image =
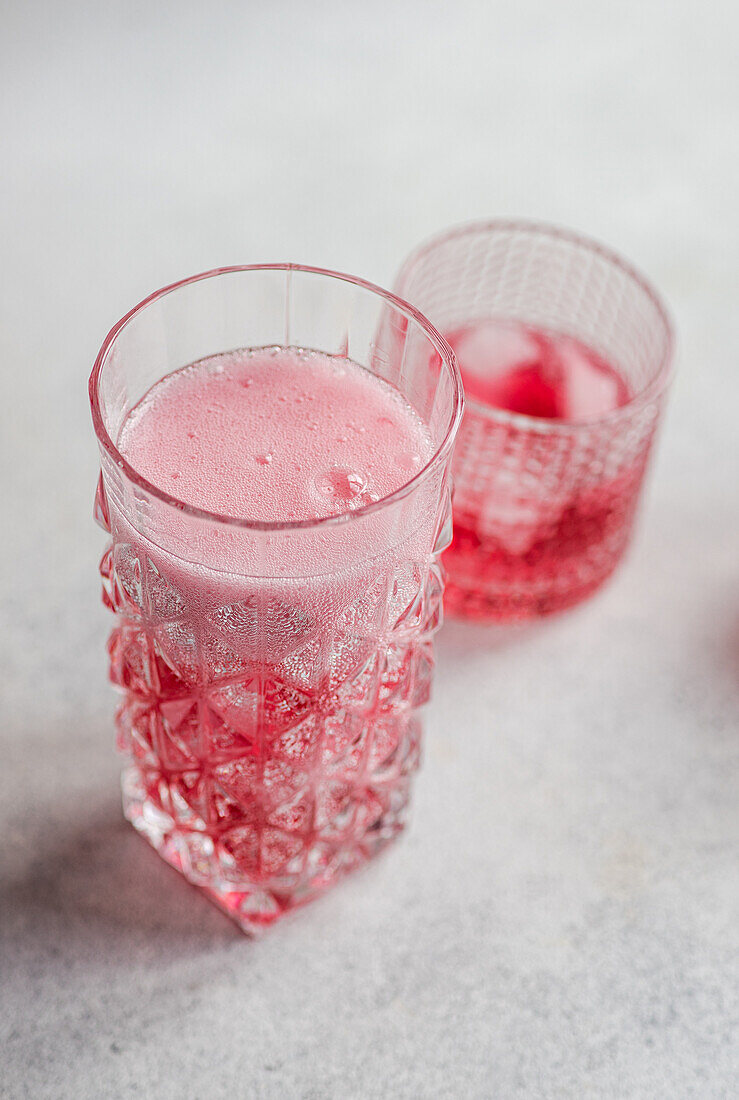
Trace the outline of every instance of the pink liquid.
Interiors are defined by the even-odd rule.
[[[124,780],[125,813],[157,850],[250,931],[268,924],[376,852],[402,829],[410,778],[417,765],[419,726],[413,712],[428,696],[432,663],[429,635],[438,621],[441,585],[437,567],[416,563],[421,554],[413,542],[392,544],[384,513],[372,514],[357,535],[353,522],[332,528],[330,536],[311,527],[303,542],[278,542],[270,559],[271,536],[234,543],[228,530],[213,523],[193,542],[200,563],[146,540],[101,496],[98,509],[114,539],[101,564],[105,602],[119,617],[109,643],[112,679],[125,693],[118,717],[119,745],[131,761]],[[430,457],[431,442],[425,425],[397,391],[348,360],[288,349],[235,352],[193,364],[158,383],[124,421],[118,446],[137,471],[189,504],[259,521],[312,519],[356,509],[400,488]]]
[[[210,511],[256,521],[293,521],[317,519],[376,501],[398,489],[429,460],[431,447],[426,427],[398,391],[347,359],[313,353],[300,355],[280,348],[237,352],[202,361],[172,374],[157,384],[129,416],[118,441],[122,453],[142,475],[185,502]]]
[[[614,451],[599,441],[597,420],[628,403],[631,395],[625,380],[598,353],[571,337],[512,322],[493,320],[460,327],[446,336],[457,353],[468,402],[455,460],[454,539],[444,559],[449,573],[445,603],[451,612],[482,619],[525,618],[570,606],[595,589],[612,570],[625,547],[647,451],[625,467],[614,460]],[[593,425],[581,435],[582,455],[577,459],[571,438],[556,432],[544,435],[527,428],[525,423],[507,424],[485,416],[474,403],[548,421]],[[600,450],[606,454],[605,463],[597,457]]]

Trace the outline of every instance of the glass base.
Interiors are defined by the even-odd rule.
[[[585,583],[574,584],[569,588],[546,591],[535,591],[517,590],[513,587],[496,590],[484,589],[479,586],[466,586],[455,583],[450,577],[447,583],[444,600],[444,612],[447,617],[483,623],[503,623],[526,622],[567,610],[576,606],[599,590],[609,579],[615,570],[617,562],[608,571]]]
[[[408,782],[398,783],[383,813],[364,830],[347,829],[345,837],[329,841],[316,835],[305,840],[292,873],[277,875],[263,874],[254,879],[243,875],[236,864],[207,833],[184,828],[148,798],[138,769],[133,765],[124,771],[122,778],[124,816],[165,861],[201,890],[249,936],[257,936],[290,911],[310,901],[380,852],[402,832],[407,821],[410,791]]]

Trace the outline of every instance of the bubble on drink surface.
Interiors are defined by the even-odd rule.
[[[321,494],[330,500],[340,502],[350,502],[362,493],[367,485],[366,477],[360,472],[343,467],[333,467],[319,473],[315,477],[315,486]]]
[[[379,496],[370,488],[367,476],[362,472],[346,467],[333,466],[317,474],[314,479],[314,486],[321,497],[331,506],[332,510],[341,511],[347,509],[353,509],[378,500]]]
[[[258,464],[263,466],[267,466],[271,464],[273,460],[274,456],[272,452],[266,452],[255,456],[255,459]]]

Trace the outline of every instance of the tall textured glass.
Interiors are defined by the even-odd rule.
[[[454,356],[439,334],[413,307],[360,279],[312,268],[274,265],[221,269],[168,286],[141,303],[110,331],[97,358],[90,380],[90,396],[102,467],[94,514],[111,538],[100,564],[104,602],[116,617],[108,645],[111,679],[123,695],[116,719],[119,747],[126,759],[123,781],[125,815],[161,855],[225,909],[247,932],[260,930],[377,852],[402,830],[406,818],[411,779],[419,763],[419,708],[428,699],[434,658],[432,637],[440,622],[444,578],[438,556],[450,542],[449,465],[463,402]],[[232,349],[280,345],[343,355],[396,386],[422,419],[433,441],[432,459],[392,495],[347,513],[293,523],[251,522],[191,507],[146,480],[127,463],[117,446],[125,417],[158,380],[189,363]]]
[[[657,293],[626,261],[597,243],[552,226],[503,220],[468,224],[440,235],[407,257],[395,283],[396,293],[412,301],[456,347],[456,334],[502,332],[510,341],[568,346],[579,360],[587,350],[613,370],[629,397],[619,408],[582,420],[547,418],[488,404],[469,395],[454,457],[454,540],[444,559],[448,574],[445,604],[450,613],[485,621],[531,618],[574,605],[599,587],[618,565],[630,540],[638,500],[671,369],[672,329]],[[494,380],[502,349],[491,346],[487,379],[478,341],[477,383]],[[465,379],[465,356],[458,346],[460,366]]]

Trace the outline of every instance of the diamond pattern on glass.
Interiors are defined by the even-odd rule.
[[[165,567],[116,536],[99,563],[105,604],[117,617],[108,645],[111,679],[124,695],[117,717],[118,745],[129,761],[124,780],[125,814],[171,864],[212,893],[248,931],[258,931],[291,907],[305,901],[379,850],[404,827],[411,778],[418,765],[420,732],[417,710],[428,698],[433,666],[432,637],[441,622],[443,572],[437,556],[445,544],[444,528],[449,507],[446,499],[437,524],[436,552],[422,560],[405,561],[334,611],[330,633],[307,612],[274,598],[227,602],[206,612],[192,610]],[[103,510],[104,495],[99,491],[96,512]]]

